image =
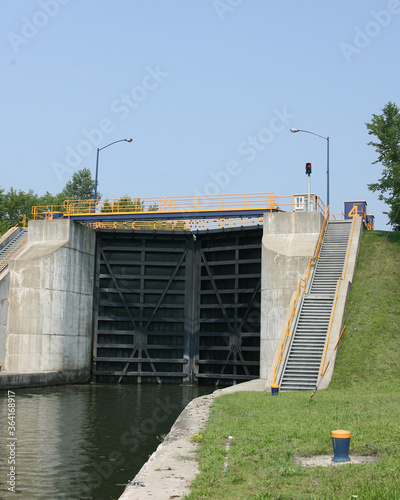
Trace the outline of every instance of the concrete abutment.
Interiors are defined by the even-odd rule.
[[[9,283],[6,330],[2,325],[2,332],[6,331],[3,371],[0,382],[12,386],[25,384],[46,385],[50,383],[80,382],[87,381],[90,375],[91,357],[95,237],[95,231],[85,226],[66,220],[54,221],[30,221],[28,229],[28,243],[24,248],[9,264]],[[1,293],[1,313],[5,310],[5,293]]]

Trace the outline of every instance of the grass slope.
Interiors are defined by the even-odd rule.
[[[202,438],[200,453],[201,473],[197,476],[187,500],[210,499],[257,499],[400,499],[400,233],[368,232],[363,235],[355,278],[350,293],[346,317],[347,328],[340,344],[332,383],[327,390],[317,392],[311,400],[309,392],[281,393],[273,399],[269,393],[237,393],[217,398],[212,406],[210,420]],[[347,464],[334,467],[305,468],[294,465],[294,457],[333,453],[330,432],[335,429],[346,429],[352,432],[350,454],[377,455],[378,460],[371,464]]]

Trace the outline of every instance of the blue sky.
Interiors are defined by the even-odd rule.
[[[39,194],[60,192],[76,170],[87,167],[95,172],[96,148],[126,137],[133,137],[133,143],[118,143],[100,152],[99,189],[104,197],[186,195],[219,193],[274,192],[281,196],[307,191],[306,161],[313,163],[312,190],[326,202],[326,141],[307,133],[290,134],[292,126],[330,137],[330,201],[332,213],[342,212],[344,200],[367,200],[369,213],[375,213],[377,229],[386,229],[385,207],[366,186],[380,177],[381,166],[371,164],[376,158],[365,125],[390,100],[400,105],[400,70],[398,51],[400,39],[400,0],[361,0],[326,2],[311,0],[114,0],[22,0],[1,3],[0,29],[2,118],[0,124],[2,169],[0,184],[2,188],[32,189]]]

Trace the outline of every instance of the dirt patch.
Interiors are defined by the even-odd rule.
[[[332,462],[332,455],[317,455],[319,456],[303,457],[295,457],[294,462],[297,465],[301,465],[304,467],[324,467],[341,465],[352,464],[372,463],[378,460],[376,456],[349,455],[350,461],[346,462]]]

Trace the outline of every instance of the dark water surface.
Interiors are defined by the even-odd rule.
[[[87,499],[102,500],[117,499],[122,493],[128,481],[132,479],[158,445],[161,437],[167,433],[181,411],[194,397],[213,391],[212,387],[151,385],[94,385],[90,384],[31,389],[14,389],[16,396],[16,423],[15,436],[11,438],[8,423],[8,407],[7,390],[0,391],[0,499],[63,499],[74,500]],[[10,445],[16,437],[16,493],[9,492],[7,481],[10,477]]]

